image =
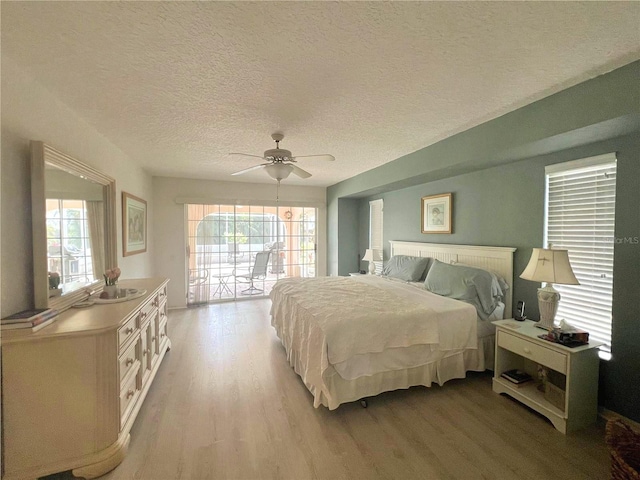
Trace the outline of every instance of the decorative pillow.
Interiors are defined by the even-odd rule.
[[[479,268],[459,265],[452,265],[434,260],[425,280],[425,287],[430,291],[437,294],[469,303],[475,306],[480,318],[485,319],[491,314],[496,307],[503,293],[500,287],[495,274]]]
[[[419,257],[400,255],[395,255],[387,262],[382,271],[382,275],[406,281],[416,282],[421,280],[429,264],[431,259],[426,257]]]

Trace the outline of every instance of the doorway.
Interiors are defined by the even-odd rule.
[[[317,230],[316,225],[317,209],[310,207],[253,205],[248,206],[221,204],[187,204],[187,258],[188,272],[187,305],[198,305],[247,298],[268,296],[277,279],[289,277],[316,277]]]

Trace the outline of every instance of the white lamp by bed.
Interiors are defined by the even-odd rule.
[[[361,260],[369,262],[369,273],[373,275],[376,270],[375,261],[380,261],[381,259],[379,254],[377,250],[371,249],[366,249],[365,254]]]
[[[520,276],[520,278],[537,282],[548,282],[544,287],[538,289],[538,296],[540,315],[540,319],[539,326],[550,329],[554,327],[554,321],[560,299],[560,294],[557,290],[553,288],[552,283],[563,284],[580,285],[574,274],[569,261],[567,250],[559,249],[552,249],[550,244],[548,249],[538,248],[534,248],[528,264]]]

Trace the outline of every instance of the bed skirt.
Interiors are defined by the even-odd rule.
[[[441,386],[450,379],[465,378],[467,371],[477,371],[492,370],[494,365],[495,335],[490,335],[478,339],[478,348],[453,351],[442,351],[439,359],[425,365],[402,370],[387,371],[368,376],[364,376],[351,380],[344,380],[330,364],[322,373],[309,368],[308,351],[300,352],[290,348],[280,332],[277,332],[285,348],[288,361],[314,397],[314,407],[324,406],[331,410],[336,409],[340,404],[350,402],[377,395],[383,392],[404,389],[419,385],[429,387],[434,383]]]

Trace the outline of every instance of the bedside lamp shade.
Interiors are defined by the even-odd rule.
[[[547,328],[553,328],[555,317],[560,299],[560,294],[552,285],[553,283],[579,285],[578,281],[574,274],[569,261],[568,250],[548,248],[550,249],[534,248],[528,264],[520,276],[522,279],[538,282],[547,282],[546,286],[538,289],[538,297],[540,313],[540,326]]]
[[[364,261],[368,261],[369,263],[369,273],[371,274],[375,274],[375,261],[380,261],[381,259],[379,254],[377,250],[371,249],[366,249],[365,254],[362,259]]]

